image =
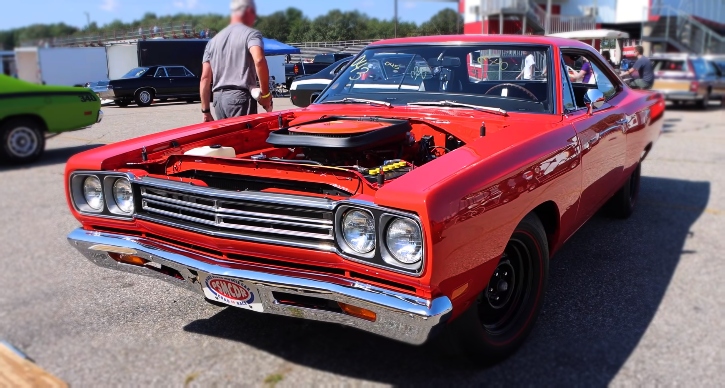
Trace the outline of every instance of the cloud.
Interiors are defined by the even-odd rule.
[[[118,0],[103,0],[103,2],[100,6],[99,8],[108,12],[112,12],[118,9],[119,5],[119,4]]]
[[[178,0],[173,2],[174,7],[182,9],[186,9],[191,10],[197,8],[199,4],[198,5],[198,0]]]
[[[415,2],[411,1],[406,1],[405,3],[404,1],[403,7],[406,9],[412,9],[416,8],[416,6]]]

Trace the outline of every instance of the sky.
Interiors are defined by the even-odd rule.
[[[141,18],[144,13],[153,12],[160,16],[182,12],[195,14],[214,13],[224,14],[229,12],[229,1],[224,0],[73,0],[3,0],[0,15],[0,30],[11,29],[37,23],[57,23],[61,22],[78,27],[86,26],[86,12],[90,15],[90,20],[101,26],[117,18],[126,23]],[[305,0],[256,0],[258,15],[265,15],[291,7],[301,9],[306,16],[312,18],[322,15],[335,8],[344,11],[358,10],[372,17],[383,19],[393,19],[394,0]],[[457,9],[456,2],[441,2],[434,0],[399,0],[399,20],[410,21],[420,24],[444,8]]]

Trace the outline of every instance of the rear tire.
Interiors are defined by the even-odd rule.
[[[486,287],[478,296],[471,307],[449,325],[441,337],[443,347],[460,351],[469,359],[479,364],[489,365],[502,361],[514,353],[522,344],[533,328],[542,305],[546,288],[549,269],[549,254],[547,238],[542,223],[535,214],[529,214],[519,224],[512,235],[498,264]]]
[[[151,105],[153,101],[154,96],[154,92],[149,89],[144,89],[137,91],[135,96],[135,100],[138,106],[142,107],[146,107]]]
[[[708,93],[704,95],[702,100],[698,101],[697,100],[697,105],[700,109],[707,110],[709,106],[710,95],[709,92]]]
[[[43,152],[45,144],[44,129],[42,124],[36,120],[31,118],[18,118],[9,120],[0,125],[0,160],[14,164],[20,164],[29,163],[39,159]]]
[[[633,214],[637,201],[640,189],[641,175],[641,163],[638,163],[637,166],[625,183],[611,199],[608,204],[612,215],[618,218],[624,219],[628,218]]]

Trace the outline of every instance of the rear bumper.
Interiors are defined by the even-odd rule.
[[[79,228],[67,235],[69,242],[92,262],[102,267],[158,278],[203,295],[202,280],[209,276],[220,276],[237,280],[254,287],[259,297],[265,313],[343,324],[410,344],[423,344],[446,324],[452,310],[452,305],[449,299],[443,296],[430,300],[377,287],[349,279],[326,275],[306,276],[304,272],[295,271],[282,274],[279,270],[258,265],[246,265],[235,262],[227,262],[138,237],[111,233],[87,231]],[[338,311],[288,304],[276,296],[282,294],[327,301],[333,305],[339,302],[369,310],[376,314],[375,321],[364,320]],[[109,252],[130,254],[149,261],[141,266],[120,263],[110,257]],[[176,273],[179,277],[169,276]]]
[[[103,99],[115,99],[116,97],[115,93],[112,88],[98,93],[99,97]]]
[[[662,94],[665,98],[665,100],[674,101],[695,101],[703,99],[703,95],[699,95],[698,93],[688,91],[676,90],[655,90]]]

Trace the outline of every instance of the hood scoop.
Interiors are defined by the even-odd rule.
[[[375,117],[350,117],[333,116],[297,124],[293,126],[280,129],[270,133],[266,142],[276,147],[299,147],[349,149],[357,149],[368,148],[399,141],[405,140],[412,128],[409,120],[379,118]]]

